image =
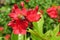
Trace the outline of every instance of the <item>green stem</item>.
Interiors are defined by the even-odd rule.
[[[25,40],[27,40],[26,37],[26,33],[25,36]]]
[[[60,22],[59,24],[59,33],[60,31]]]
[[[7,24],[7,22],[4,26],[5,30],[4,28],[4,32],[6,32],[8,27]]]
[[[1,38],[2,34],[0,31],[0,36]]]

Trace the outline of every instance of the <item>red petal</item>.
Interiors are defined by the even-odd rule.
[[[24,1],[21,1],[20,5],[23,7],[24,7]]]

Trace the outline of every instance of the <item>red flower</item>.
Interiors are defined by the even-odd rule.
[[[12,27],[14,34],[26,34],[26,30],[28,26],[28,21],[26,20],[19,20],[21,19],[14,21],[16,20],[13,20],[8,24],[8,25]]]
[[[57,18],[58,16],[57,9],[54,7],[50,7],[52,8],[48,8],[47,11],[48,15],[52,18]]]
[[[35,9],[37,12],[39,8],[38,4],[35,8]]]
[[[3,31],[5,29],[2,27],[0,27],[0,31]]]
[[[26,30],[28,26],[28,21],[23,17],[27,15],[26,14],[27,10],[23,7],[21,11],[16,4],[15,4],[12,9],[11,13],[9,15],[12,19],[13,20],[9,22],[11,23],[7,24],[12,27],[14,34],[25,34],[26,32]]]
[[[15,4],[12,9],[11,13],[9,15],[12,19],[16,20],[25,16],[26,16],[26,13],[28,11],[24,8],[23,7],[21,11],[16,4]]]
[[[20,5],[23,7],[24,7],[24,1],[21,1]]]
[[[27,16],[27,9],[23,7],[21,11],[21,13],[23,16]]]
[[[33,11],[33,9],[28,10],[27,15],[26,19],[27,18],[30,22],[35,22],[39,20],[40,18],[40,14],[38,14],[38,9],[36,7]]]
[[[9,40],[10,36],[8,33],[5,37],[5,40]]]
[[[26,2],[29,2],[31,0],[26,0]]]
[[[17,5],[15,4],[12,9],[11,13],[9,15],[12,19],[12,21],[9,21],[11,22],[7,25],[11,26],[12,30],[13,29],[14,34],[26,34],[26,30],[28,26],[28,21],[31,22],[35,22],[39,20],[40,18],[40,14],[38,14],[38,6],[35,6],[37,7],[33,10],[34,9],[30,10],[26,11],[28,10],[23,7],[22,9],[19,9]]]

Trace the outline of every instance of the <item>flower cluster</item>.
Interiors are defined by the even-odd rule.
[[[37,22],[41,17],[40,18],[40,14],[38,14],[38,6],[35,7],[37,8],[31,9],[27,9],[23,7],[21,8],[23,9],[18,8],[18,6],[19,5],[15,4],[12,9],[9,15],[9,17],[13,20],[10,21],[8,25],[11,26],[12,30],[13,28],[13,33],[16,34],[26,34],[26,30],[28,27],[29,23],[33,22]]]
[[[54,19],[56,18],[56,20],[57,18],[59,23],[60,21],[60,6],[53,6],[55,7],[51,7],[47,9],[47,12],[50,17]]]
[[[57,9],[54,7],[50,7],[52,8],[48,8],[47,11],[48,15],[52,18],[57,18],[58,16]]]

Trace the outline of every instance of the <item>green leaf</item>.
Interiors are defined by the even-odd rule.
[[[58,39],[54,36],[49,39],[51,40],[56,40]]]
[[[42,39],[35,36],[36,35],[31,34],[32,36],[32,40],[42,40]]]
[[[60,40],[60,36],[57,36],[57,40]]]
[[[0,37],[0,40],[2,40],[2,37]]]
[[[40,34],[35,31],[30,29],[29,30],[29,31],[31,34],[33,40],[45,40],[45,38],[40,35],[38,35]]]
[[[11,0],[12,3],[15,3],[15,0]]]
[[[11,40],[18,40],[18,35],[12,33],[11,38]]]
[[[53,35],[56,36],[59,31],[59,24],[54,28],[53,33]]]
[[[52,35],[52,30],[50,30],[46,32],[44,36],[45,38],[50,40],[52,38],[53,34]]]
[[[50,30],[46,32],[45,35],[47,37],[51,34],[51,30]]]
[[[57,38],[57,34],[59,31],[59,25],[56,26],[58,27],[55,27],[53,31],[51,30],[47,31],[44,36],[46,36],[44,37],[50,40],[57,40],[56,36]]]
[[[29,39],[25,38],[25,35],[19,34],[17,35],[12,33],[11,38],[11,40],[27,40]]]
[[[40,34],[38,35],[43,35],[43,26],[44,22],[43,15],[40,20],[37,22],[33,22],[33,27],[34,25],[33,29],[38,33]]]
[[[45,0],[46,4],[52,4],[52,0]]]

